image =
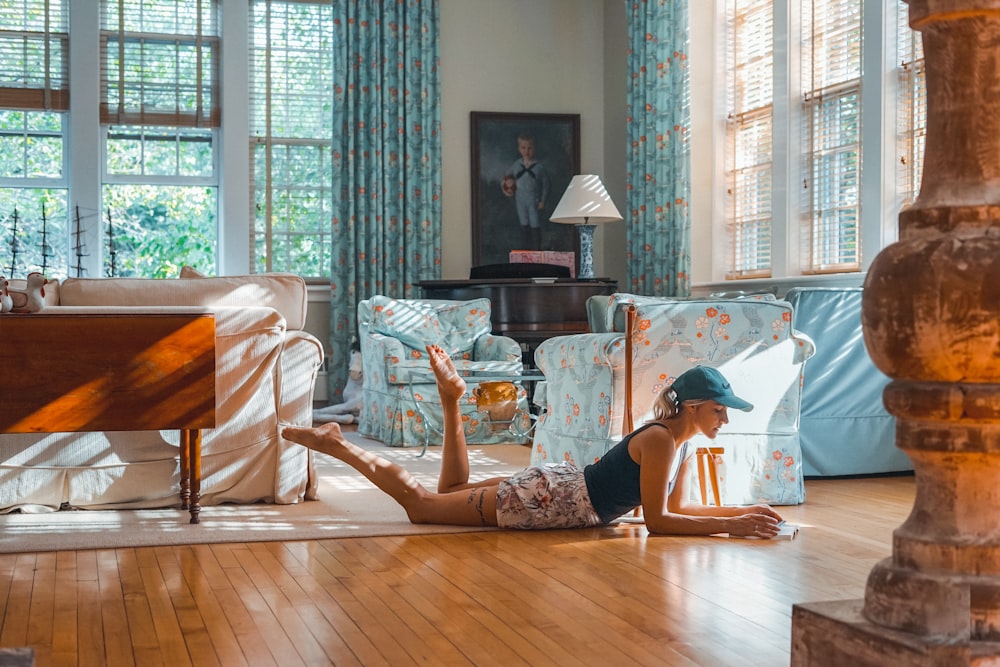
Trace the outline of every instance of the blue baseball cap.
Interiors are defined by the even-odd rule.
[[[671,387],[676,396],[677,404],[689,400],[713,400],[727,407],[749,412],[753,408],[753,404],[736,396],[726,378],[716,368],[705,366],[696,366],[677,377]]]

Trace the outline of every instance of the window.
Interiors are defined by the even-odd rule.
[[[727,149],[727,184],[729,255],[728,277],[765,277],[770,275],[771,255],[771,193],[773,94],[773,4],[771,0],[729,0],[727,21],[729,44],[727,69],[730,79],[728,88]]]
[[[899,54],[898,74],[899,80],[898,115],[899,193],[904,204],[913,203],[919,190],[923,166],[923,159],[926,131],[926,88],[922,42],[919,34],[909,28],[906,8],[902,0],[896,0],[899,6],[896,35]]]
[[[859,232],[861,149],[861,69],[862,43],[861,4],[853,0],[815,0],[802,5],[803,120],[806,167],[803,189],[806,194],[804,236],[808,244],[803,271],[807,273],[854,271],[860,268]]]
[[[287,270],[318,278],[330,275],[333,20],[331,0],[31,0],[0,0],[0,273],[17,277],[44,268],[48,276],[175,276],[183,263],[205,272],[236,274],[254,270]],[[17,244],[16,269],[7,251]],[[16,207],[18,223],[15,241],[11,228]],[[227,85],[222,87],[223,63]]]
[[[333,32],[331,3],[293,0],[254,0],[251,10],[250,53],[251,202],[254,212],[253,245],[255,271],[291,271],[307,277],[329,276],[332,203],[332,86]]]
[[[0,15],[0,139],[0,274],[20,277],[32,271],[42,271],[54,277],[65,277],[70,238],[67,232],[67,188],[64,119],[69,106],[67,8],[57,0],[19,0],[4,3],[4,10]]]
[[[906,23],[906,2],[863,3],[852,0],[728,0],[726,15],[717,25],[726,31],[724,110],[726,114],[725,231],[728,253],[714,255],[713,280],[759,278],[780,279],[813,274],[849,273],[863,271],[882,247],[894,239],[895,221],[890,206],[911,200],[918,187],[925,129],[922,56],[917,39]],[[897,128],[882,108],[897,109]]]
[[[160,277],[176,276],[183,263],[212,271],[216,269],[218,180],[216,174],[216,131],[221,119],[218,90],[220,53],[218,8],[215,0],[104,0],[101,13],[101,91],[100,110],[104,144],[103,229],[106,246],[105,267],[106,275]]]

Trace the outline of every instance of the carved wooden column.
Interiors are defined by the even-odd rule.
[[[892,556],[876,565],[869,576],[864,600],[796,605],[793,611],[792,665],[799,666],[840,665],[1000,665],[1000,0],[910,0],[910,25],[922,33],[926,63],[928,127],[922,188],[916,204],[899,215],[900,240],[878,255],[866,278],[862,317],[866,343],[875,364],[892,379],[883,396],[887,407],[897,420],[896,444],[912,458],[916,474],[916,497],[911,516],[894,532]]]

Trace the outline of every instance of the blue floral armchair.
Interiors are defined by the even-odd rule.
[[[689,368],[702,363],[722,370],[737,394],[756,404],[752,412],[729,411],[730,422],[713,442],[698,435],[697,447],[724,446],[719,474],[723,504],[796,504],[805,500],[798,430],[803,364],[815,352],[811,339],[791,329],[792,307],[770,295],[739,298],[699,299],[670,299],[621,294],[591,298],[588,309],[592,331],[605,332],[556,337],[545,341],[536,349],[535,362],[546,378],[534,395],[542,413],[534,433],[532,464],[568,460],[582,466],[599,458],[622,438],[625,421],[625,356],[626,306],[636,306],[632,343],[633,349],[632,412],[636,427],[652,417],[652,404],[662,389]]]
[[[486,371],[497,374],[520,375],[522,369],[520,345],[510,337],[491,335],[491,303],[486,298],[467,301],[406,300],[377,295],[358,304],[359,334],[363,366],[362,406],[359,419],[358,433],[393,446],[422,446],[428,443],[440,444],[441,409],[437,390],[427,357],[426,345],[435,344],[445,348],[460,372]],[[507,431],[497,430],[483,423],[473,393],[476,384],[470,380],[468,392],[462,400],[462,410],[467,438],[470,443],[494,443],[512,439]],[[524,389],[518,386],[518,405],[526,413],[527,403]]]

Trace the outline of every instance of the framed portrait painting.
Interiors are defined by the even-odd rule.
[[[549,218],[573,177],[580,169],[580,114],[549,114],[482,112],[471,112],[471,172],[473,265],[508,263],[511,250],[559,251],[579,253],[579,237],[576,226],[549,222]]]

